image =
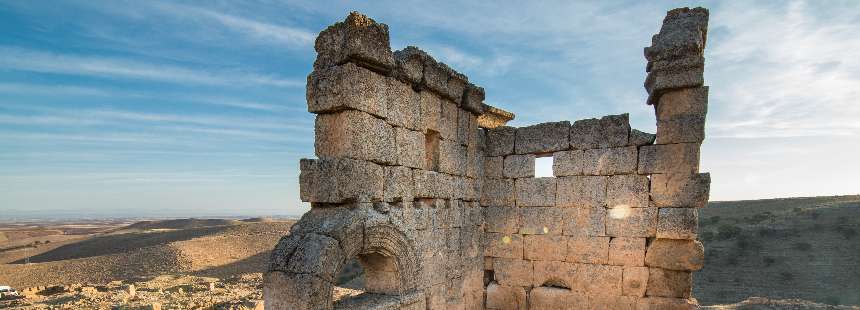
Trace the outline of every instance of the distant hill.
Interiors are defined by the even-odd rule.
[[[700,238],[705,246],[706,259],[705,268],[694,275],[694,296],[704,305],[733,303],[754,296],[763,296],[773,299],[797,298],[828,304],[860,305],[860,222],[860,196],[847,196],[815,197],[722,202],[710,202],[708,207],[700,210]]]
[[[240,221],[224,219],[199,219],[190,218],[186,219],[179,219],[150,221],[143,221],[135,223],[126,227],[126,229],[152,230],[155,229],[185,229],[209,227],[234,225],[239,223]]]

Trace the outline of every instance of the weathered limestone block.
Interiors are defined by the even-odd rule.
[[[649,180],[647,176],[630,174],[632,175],[617,175],[608,177],[607,190],[607,208],[614,208],[619,207],[628,208],[643,208],[648,206],[649,196]]]
[[[503,172],[505,178],[533,178],[535,170],[535,155],[531,154],[524,155],[513,155],[505,156]]]
[[[581,150],[598,148],[599,143],[602,137],[601,133],[600,120],[592,118],[593,119],[585,119],[576,121],[571,125],[570,132],[570,145],[573,150]]]
[[[445,283],[434,283],[427,292],[425,291],[426,304],[428,309],[446,309],[446,287]],[[429,290],[429,294],[427,293]]]
[[[478,147],[476,143],[471,143],[466,146],[466,167],[465,176],[472,178],[478,178],[484,175],[484,171],[483,173],[484,164],[483,160],[484,158],[482,150]]]
[[[427,229],[432,228],[432,223],[431,210],[433,203],[433,199],[424,198],[422,199],[416,199],[413,204],[414,209],[415,225],[416,230],[423,230]]]
[[[556,151],[565,150],[569,148],[570,122],[566,121],[560,122],[550,122],[519,128],[516,131],[516,143],[515,152],[518,154],[555,152]]]
[[[485,179],[482,185],[482,191],[481,204],[484,206],[490,206],[511,207],[515,206],[514,193],[514,180],[510,179]]]
[[[484,178],[492,178],[496,179],[504,177],[504,168],[503,170],[504,157],[500,156],[495,156],[491,157],[484,157],[484,163],[483,161],[484,169]]]
[[[703,62],[702,66],[698,66],[686,68],[674,68],[667,70],[654,70],[648,73],[645,83],[645,87],[649,94],[648,104],[652,104],[659,99],[663,92],[673,89],[702,86],[704,82],[703,76],[704,70]]]
[[[599,120],[600,132],[599,130],[600,137],[597,142],[599,148],[605,148],[622,147],[628,145],[628,139],[630,131],[629,119],[629,115],[625,113],[626,114],[604,116]]]
[[[607,177],[599,176],[572,176],[557,178],[557,186],[556,205],[560,207],[588,208],[597,207],[604,207],[606,200]]]
[[[646,238],[621,237],[611,238],[609,246],[609,256],[608,263],[612,265],[633,266],[644,266],[644,263],[646,251]]]
[[[347,110],[336,113],[317,115],[315,129],[315,154],[319,157],[344,157],[362,160],[367,160],[382,164],[392,164],[396,162],[394,143],[394,129],[382,120],[360,111],[354,110]]]
[[[405,201],[412,201],[414,196],[413,193],[413,189],[414,183],[412,177],[412,171],[410,168],[401,166],[384,166],[384,201],[388,202]]]
[[[463,201],[475,201],[479,200],[478,191],[476,191],[476,180],[472,178],[466,177],[463,180]]]
[[[534,271],[532,274],[532,285],[536,287],[543,286],[550,286],[572,288],[572,281],[577,275],[577,264],[560,261],[551,261],[537,260],[533,262]]]
[[[461,106],[465,109],[477,115],[483,114],[483,102],[485,98],[485,92],[483,88],[470,83],[468,83],[465,88],[463,99]]]
[[[438,62],[431,57],[424,58],[424,74],[423,78],[424,86],[442,96],[449,97],[447,89],[448,87],[449,72],[453,70],[443,63]]]
[[[702,269],[704,262],[704,250],[703,246],[699,241],[691,240],[661,239],[655,239],[648,247],[647,253],[645,259],[645,264],[650,267],[657,267],[665,269],[687,271],[696,271]]]
[[[684,173],[669,173],[665,174],[652,174],[651,197],[657,207],[683,207],[700,208],[706,206],[709,197],[710,181],[710,177],[709,173],[700,173],[696,174]]]
[[[514,144],[517,128],[506,126],[501,126],[496,128],[486,129],[486,148],[485,150],[486,156],[502,156],[512,154],[514,153]]]
[[[629,141],[628,145],[633,146],[637,146],[650,145],[655,143],[656,135],[654,134],[643,132],[636,129],[632,129],[630,134]]]
[[[422,198],[450,198],[452,195],[453,189],[451,176],[445,174],[432,171],[428,171],[419,169],[415,169],[413,172],[414,187],[413,188],[415,197]]]
[[[616,208],[608,210],[606,221],[606,234],[613,237],[653,237],[656,235],[657,217],[657,208],[650,207],[646,208]]]
[[[387,117],[386,106],[388,92],[387,87],[386,77],[351,63],[347,63],[343,65],[316,70],[308,76],[308,80],[306,94],[309,113],[329,113],[349,109],[354,109],[366,112],[382,118]]]
[[[637,310],[693,310],[700,309],[699,305],[695,301],[695,299],[679,298],[653,297],[648,297],[646,298],[640,298],[637,305]]]
[[[336,240],[346,256],[347,255],[358,253],[361,249],[364,238],[364,229],[366,210],[372,207],[372,203],[354,203],[350,204],[328,205],[319,208],[319,204],[313,204],[312,209],[302,215],[301,219],[290,227],[290,235],[295,237],[311,234],[317,234],[327,236]],[[286,266],[287,261],[284,261],[282,265],[277,267],[273,267],[272,270],[278,270],[287,271]],[[288,247],[298,246],[299,239],[294,240],[295,245],[284,245]],[[276,250],[275,253],[284,254],[288,251],[280,251]]]
[[[424,168],[426,164],[424,135],[420,132],[398,127],[394,127],[396,151],[395,156],[399,165],[420,169]]]
[[[580,150],[572,150],[570,151],[561,151],[553,153],[553,174],[555,177],[568,176],[583,175],[585,163],[585,158],[584,151]]]
[[[568,237],[557,235],[524,235],[524,258],[530,260],[537,260],[560,261],[565,259],[567,250],[566,241]]]
[[[339,22],[322,31],[318,36],[314,46],[317,53],[317,57],[314,63],[314,69],[320,69],[342,64],[349,61],[358,62],[381,71],[391,70],[394,66],[394,58],[390,48],[388,25],[379,23],[368,17],[353,11],[343,22]]]
[[[483,237],[483,247],[485,251],[484,256],[502,258],[523,259],[523,239],[521,235],[514,234],[492,233],[485,233]]]
[[[567,289],[554,287],[536,287],[529,292],[529,309],[534,310],[546,310],[569,309],[574,309],[588,304],[587,296],[585,294]]]
[[[441,105],[441,112],[439,130],[441,138],[447,140],[457,143],[458,117],[459,110],[456,103],[443,99]]]
[[[466,165],[466,147],[459,144],[454,141],[446,140],[441,140],[439,143],[439,171],[448,174],[459,176],[465,175]]]
[[[683,239],[696,240],[698,231],[698,216],[697,209],[693,208],[659,208],[656,237],[664,239]]]
[[[285,271],[295,273],[312,274],[326,281],[333,281],[340,269],[342,264],[332,262],[343,262],[345,258],[344,254],[337,240],[330,237],[314,233],[310,233],[304,235],[301,241],[292,255]]]
[[[646,286],[648,282],[649,268],[647,267],[640,267],[626,266],[623,268],[623,272],[622,295],[628,296],[643,297],[646,292]]]
[[[653,145],[643,146],[639,148],[639,155],[638,174],[644,174],[673,173],[685,173],[689,174],[698,172],[699,164],[700,144],[696,143],[681,143],[677,144]]]
[[[695,88],[688,88],[667,92],[661,95],[658,103],[655,107],[657,118],[657,135],[656,144],[668,144],[689,142],[694,143],[703,141],[705,137],[705,118],[707,110],[708,87],[699,87]]]
[[[562,209],[551,207],[525,207],[521,208],[517,208],[520,214],[521,224],[519,231],[520,234],[529,235],[551,234],[556,235],[562,234],[563,221],[562,220]]]
[[[516,287],[500,285],[496,282],[492,282],[487,286],[486,301],[486,305],[487,309],[502,310],[527,310],[528,308],[526,293],[524,287]]]
[[[488,232],[494,232],[510,234],[518,232],[520,219],[518,209],[513,207],[482,207],[485,221],[485,230]]]
[[[324,158],[317,159],[301,159],[300,164],[300,196],[302,201],[309,202],[333,203],[352,202],[366,202],[383,200],[383,170],[381,166],[369,162],[344,158]],[[356,180],[363,180],[357,183]]]
[[[424,58],[429,57],[425,52],[414,46],[408,46],[402,50],[396,51],[393,54],[396,66],[395,76],[414,85],[419,85],[423,77]]]
[[[649,270],[648,282],[646,292],[646,296],[686,298],[690,298],[692,285],[692,273],[688,271],[677,271],[651,267]]]
[[[598,149],[590,149],[584,151],[585,163],[583,167],[584,174],[589,175],[605,175],[630,174],[636,172],[637,158],[637,148],[632,147],[625,147]]]
[[[580,271],[584,276],[582,280],[586,286],[590,296],[594,297],[605,296],[621,296],[622,278],[623,267],[619,266],[596,265],[588,264],[582,264],[584,265],[579,265]]]
[[[270,271],[264,275],[264,293],[266,306],[272,309],[281,309],[312,310],[311,305],[325,305],[331,302],[332,295],[331,292],[333,285],[330,281],[325,280],[310,274],[295,274],[276,271]]]
[[[413,130],[422,130],[420,119],[420,99],[418,93],[412,90],[409,84],[404,83],[394,78],[386,78],[388,84],[387,89],[388,93],[386,97],[386,121],[390,124],[394,126],[407,128]]]
[[[606,236],[605,224],[607,211],[604,207],[592,207],[590,208],[568,208],[562,209],[563,215],[563,234],[567,236],[574,236],[578,237],[589,236]]]
[[[610,237],[596,237],[578,236],[569,238],[567,244],[567,256],[565,260],[569,262],[593,264],[607,264],[608,258]]]
[[[451,198],[454,199],[463,200],[465,193],[465,177],[459,176],[452,176],[452,194]]]
[[[516,206],[521,207],[550,207],[555,206],[556,200],[556,178],[548,177],[543,178],[526,178],[516,179],[515,183],[516,201]]]
[[[458,199],[452,199],[447,201],[448,206],[449,210],[449,216],[450,226],[455,228],[462,227],[464,220],[464,208],[463,201]]]
[[[442,123],[441,119],[442,115],[442,105],[443,99],[431,91],[422,90],[418,94],[420,106],[421,127],[424,132],[431,130],[440,134]]]
[[[476,139],[475,134],[476,136],[477,125],[476,116],[467,111],[462,109],[458,109],[457,124],[457,132],[456,138],[457,142],[464,146],[477,142],[472,139]]]
[[[514,259],[496,258],[494,261],[494,277],[497,283],[501,285],[514,286],[527,286],[531,285],[531,278],[533,271],[532,261],[519,259]]]

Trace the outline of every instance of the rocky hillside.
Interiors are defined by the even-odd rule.
[[[713,202],[700,211],[700,237],[705,246],[706,258],[705,268],[695,274],[694,296],[704,305],[731,304],[752,296],[764,296],[774,299],[797,298],[827,304],[860,305],[860,211],[860,196],[836,196],[832,197],[798,198],[724,202]]]

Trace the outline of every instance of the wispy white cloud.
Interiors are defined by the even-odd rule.
[[[150,63],[143,62],[136,60],[119,58],[62,54],[6,46],[0,48],[0,68],[38,72],[114,78],[127,78],[181,84],[187,83],[207,85],[230,86],[236,85],[247,86],[288,87],[303,87],[306,81],[295,79],[287,79],[266,74],[247,72],[232,72],[199,70],[181,66]]]

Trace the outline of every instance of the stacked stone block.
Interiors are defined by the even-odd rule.
[[[648,104],[654,105],[658,132],[651,134],[630,128],[627,113],[571,122],[551,122],[517,128],[504,125],[514,115],[484,104],[484,89],[416,47],[391,52],[387,27],[357,13],[321,32],[315,45],[318,56],[307,82],[308,111],[316,114],[314,159],[300,160],[300,197],[312,207],[274,249],[265,282],[266,307],[272,309],[447,309],[682,309],[696,307],[691,295],[692,273],[703,267],[703,247],[697,240],[697,210],[708,201],[710,175],[698,172],[699,148],[703,139],[708,90],[701,77],[708,10],[683,8],[670,11],[650,47],[646,48]],[[331,292],[338,273],[351,258],[358,258],[365,270],[367,298],[333,302]],[[535,177],[535,158],[553,156],[553,177]]]

